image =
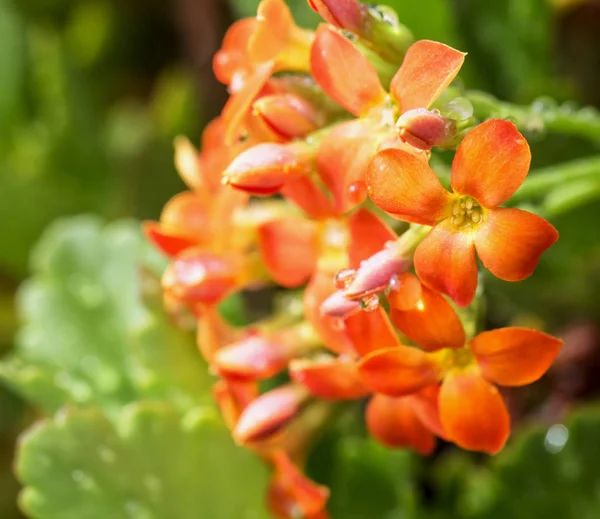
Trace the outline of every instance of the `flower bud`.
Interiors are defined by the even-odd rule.
[[[177,256],[169,265],[163,274],[162,283],[164,290],[171,293],[174,297],[189,303],[196,303],[215,304],[237,286],[239,274],[239,269],[236,261],[232,258],[197,249],[187,249]]]
[[[362,383],[359,378],[355,362],[347,357],[334,357],[325,356],[314,360],[300,359],[292,361],[290,365],[290,378],[307,388],[313,396],[324,399],[357,399],[365,396],[370,392]]]
[[[222,183],[231,185],[236,188],[257,195],[271,195],[280,190],[288,179],[292,179],[309,173],[312,168],[311,153],[307,153],[307,147],[299,143],[287,144],[261,143],[243,152],[232,161],[223,174]]]
[[[316,109],[313,105],[298,95],[288,93],[260,97],[253,105],[253,113],[262,119],[269,128],[278,136],[288,140],[305,136],[319,128],[323,122],[323,117]]]
[[[288,330],[274,334],[270,337],[260,333],[252,333],[241,340],[226,346],[218,351],[214,359],[215,366],[224,377],[253,380],[270,378],[284,369],[290,360],[304,353],[314,347],[309,337],[303,337],[302,327],[294,327]]]
[[[310,7],[319,14],[328,23],[340,28],[359,34],[363,31],[363,26],[366,19],[367,7],[358,0],[308,0]]]
[[[360,301],[348,299],[340,289],[331,295],[320,304],[320,314],[331,318],[344,319],[361,311]]]
[[[343,293],[346,298],[353,300],[359,300],[371,295],[383,292],[387,287],[392,276],[408,269],[412,262],[410,258],[407,258],[400,254],[395,242],[390,242],[390,245],[379,251],[361,263],[353,280]]]
[[[454,120],[441,116],[438,112],[427,110],[423,108],[419,108],[410,110],[401,115],[396,124],[400,138],[404,141],[418,149],[423,150],[429,150],[434,146],[441,146],[449,142],[456,136],[457,132],[456,124]]]
[[[288,425],[292,420],[298,416],[309,398],[308,392],[304,387],[293,384],[289,384],[277,388],[261,395],[249,404],[241,415],[232,434],[238,443],[251,443],[269,440]]]

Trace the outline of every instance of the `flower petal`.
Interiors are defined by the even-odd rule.
[[[389,285],[390,290],[387,296],[391,309],[399,310],[403,311],[412,310],[420,303],[421,299],[423,286],[419,279],[414,274],[407,272],[402,272],[392,279]]]
[[[320,143],[317,155],[317,171],[324,184],[333,195],[338,213],[344,213],[364,201],[367,196],[367,192],[365,179],[369,163],[376,152],[379,142],[369,121],[357,119],[337,125]]]
[[[377,393],[369,402],[365,412],[366,424],[370,434],[382,444],[391,448],[410,447],[423,455],[427,455],[434,451],[436,441],[433,435],[421,422],[411,406],[410,397],[393,398]]]
[[[459,348],[465,346],[465,333],[459,317],[451,306],[440,293],[423,286],[421,292],[421,297],[416,306],[408,310],[399,310],[392,307],[391,314],[392,320],[396,327],[414,343],[429,351],[433,351],[445,348]]]
[[[372,212],[364,208],[360,208],[351,214],[348,220],[348,224],[350,235],[350,244],[348,252],[349,258],[349,266],[352,268],[357,268],[361,261],[365,260],[382,249],[388,241],[396,240],[396,234],[391,228]]]
[[[374,351],[393,347],[402,345],[401,344],[387,314],[381,307],[371,311],[363,311],[351,316],[345,320],[345,326],[355,351],[362,357]]]
[[[369,354],[359,362],[359,374],[364,383],[375,392],[381,393],[391,396],[402,396],[410,394],[438,381],[439,377],[436,363],[424,352],[414,347],[399,346],[391,348],[381,349]]]
[[[443,216],[447,205],[450,201],[452,195],[444,189],[433,171],[426,162],[412,154],[400,149],[389,148],[379,152],[371,162],[367,175],[367,183],[369,195],[376,205],[385,211],[401,219],[412,222],[433,225]]]
[[[230,84],[235,74],[249,65],[249,58],[247,54],[247,47],[251,36],[256,29],[257,21],[255,17],[251,17],[236,21],[230,26],[225,35],[222,46],[213,58],[213,71],[218,80],[225,84]]]
[[[283,0],[261,0],[258,6],[256,20],[256,28],[249,39],[248,44],[248,53],[253,62],[259,63],[275,59],[278,53],[285,49],[288,43],[288,39],[295,26],[290,9]]]
[[[520,281],[531,275],[537,266],[541,254],[551,246],[558,238],[558,233],[554,227],[544,219],[534,214],[522,210],[511,208],[496,208],[487,212],[484,223],[481,224],[475,235],[475,247],[478,255],[485,266],[498,278],[508,281]]]
[[[428,386],[408,397],[410,399],[411,405],[416,415],[426,428],[436,436],[447,440],[447,436],[441,422],[439,412],[439,399],[440,385],[436,384]]]
[[[219,408],[220,413],[229,429],[233,429],[245,407],[258,396],[258,383],[253,381],[235,381],[222,379],[213,385],[212,394]]]
[[[276,517],[294,517],[300,511],[303,517],[328,517],[320,515],[329,497],[329,488],[319,485],[307,478],[302,472],[291,460],[288,454],[279,449],[273,456],[273,463],[275,467],[275,472],[269,484],[267,491],[267,503],[270,510]]]
[[[458,232],[453,229],[449,218],[435,226],[420,244],[416,248],[414,259],[415,269],[422,282],[435,290],[449,295],[457,305],[464,307],[470,304],[475,294],[477,283],[477,266],[474,252],[475,248],[472,235],[467,232]]]
[[[142,228],[146,237],[156,248],[169,257],[174,257],[184,250],[194,246],[197,242],[188,236],[175,234],[166,230],[160,223],[156,222],[147,221],[142,223]]]
[[[326,94],[353,114],[359,116],[368,112],[370,108],[379,103],[385,98],[386,94],[372,65],[348,39],[334,29],[326,25],[322,25],[318,28],[311,52],[311,67],[314,78]]]
[[[317,230],[314,222],[303,218],[294,218],[290,217],[265,223],[258,228],[260,249],[267,268],[275,281],[285,287],[296,287],[306,283],[316,266],[318,252],[317,247]]]
[[[322,219],[334,216],[336,213],[332,200],[316,185],[314,180],[308,175],[288,179],[281,189],[280,192],[284,197],[292,202],[309,215],[316,219]]]
[[[453,80],[458,73],[465,59],[465,54],[441,43],[427,40],[416,41],[408,50],[401,66],[392,80],[390,89],[393,95],[400,105],[402,112],[417,108],[428,108],[439,96]]]
[[[451,185],[455,192],[473,197],[483,206],[489,208],[495,207],[507,201],[521,185],[529,170],[531,155],[528,143],[512,122],[493,118],[477,126],[466,135],[459,147],[454,158],[452,166]]]
[[[291,379],[307,388],[312,395],[324,399],[342,400],[347,399],[356,399],[366,396],[370,391],[364,386],[359,377],[355,361],[345,357],[327,357],[322,360],[312,360],[300,359],[292,361],[289,369]]]
[[[480,333],[469,343],[483,376],[492,382],[506,386],[519,386],[531,383],[539,379],[549,368],[562,346],[562,341],[558,339],[538,331],[524,328],[511,327]]]
[[[340,318],[323,315],[320,310],[321,304],[336,291],[334,284],[334,275],[326,271],[317,270],[308,285],[304,293],[304,313],[307,320],[313,327],[327,348],[337,353],[348,353],[352,351],[352,346],[342,322]]]
[[[464,449],[494,454],[502,449],[510,433],[510,418],[502,397],[496,388],[488,382],[474,368],[460,371],[451,371],[445,378],[442,384],[439,397],[440,419],[449,439]]]
[[[231,95],[222,112],[222,117],[224,133],[224,140],[226,144],[231,144],[239,135],[241,131],[241,125],[245,117],[248,115],[250,107],[265,85],[273,72],[274,66],[274,62],[267,62],[254,67],[240,90]]]

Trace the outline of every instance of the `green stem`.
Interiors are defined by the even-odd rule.
[[[521,130],[539,132],[545,131],[582,137],[600,142],[600,112],[592,107],[586,107],[579,109],[575,109],[568,104],[559,105],[551,99],[542,99],[535,101],[530,105],[517,105],[499,100],[488,94],[477,91],[469,91],[464,96],[472,103],[475,116],[480,119],[497,118],[511,118]]]
[[[600,156],[579,159],[552,166],[535,170],[532,171],[519,189],[510,200],[511,205],[538,198],[543,198],[556,189],[565,189],[574,184],[583,181],[590,181],[600,184]]]

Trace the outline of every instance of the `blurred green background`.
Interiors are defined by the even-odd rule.
[[[237,18],[256,13],[256,0],[0,0],[0,352],[4,357],[0,373],[0,518],[17,519],[16,497],[19,487],[12,472],[16,435],[43,414],[49,416],[65,404],[92,409],[53,419],[27,437],[15,469],[32,490],[21,498],[31,517],[70,519],[178,517],[233,518],[260,494],[258,483],[228,509],[196,511],[198,492],[211,497],[211,485],[200,491],[204,453],[193,452],[199,443],[221,435],[213,419],[197,410],[206,403],[209,384],[204,367],[196,359],[192,338],[172,328],[153,301],[155,275],[162,263],[141,242],[136,221],[156,218],[168,197],[184,188],[172,165],[172,139],[182,133],[197,142],[203,126],[218,113],[226,98],[225,88],[212,77],[211,60],[228,25]],[[494,463],[447,449],[432,460],[418,460],[405,453],[390,454],[366,440],[356,426],[342,423],[323,438],[309,467],[314,477],[333,486],[332,510],[335,518],[548,517],[600,518],[600,412],[594,408],[575,416],[572,428],[547,428],[562,421],[566,410],[597,398],[600,387],[600,242],[596,228],[600,213],[600,181],[559,191],[546,203],[562,237],[530,280],[518,285],[489,282],[489,323],[529,322],[567,337],[567,347],[550,376],[529,390],[508,394],[514,416],[546,424],[537,431],[526,432]],[[389,0],[416,37],[435,39],[469,52],[462,78],[465,87],[486,91],[503,100],[527,106],[528,115],[547,110],[576,115],[578,106],[600,106],[600,3],[594,1],[504,0]],[[564,135],[540,127],[528,133],[534,151],[534,168],[552,168],[565,161],[600,154],[600,116],[590,111],[590,131]],[[92,465],[87,472],[101,474],[92,482],[77,464],[81,453],[111,437],[131,468],[130,479],[144,481],[137,501],[123,499],[119,485],[106,473],[107,490],[98,483],[104,473]],[[169,485],[179,509],[144,503],[146,494],[157,494],[160,484]],[[135,447],[137,439],[156,454],[157,479],[138,473],[145,461]],[[304,0],[288,1],[300,25],[315,26],[319,21]],[[257,463],[223,443],[222,456],[232,465]],[[46,453],[57,451],[73,462],[44,467]],[[225,496],[233,474],[225,473],[210,483]],[[92,447],[76,441],[87,433],[101,437]],[[146,438],[147,424],[164,426],[161,435]],[[160,449],[175,442],[190,448],[166,454]],[[173,466],[189,468],[173,474]],[[93,492],[96,484],[107,492]],[[139,303],[139,292],[149,296]]]

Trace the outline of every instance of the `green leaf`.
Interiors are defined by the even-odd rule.
[[[267,519],[263,503],[268,471],[257,456],[233,444],[228,432],[212,413],[197,407],[183,414],[172,405],[140,403],[125,407],[113,422],[97,409],[63,411],[52,420],[47,420],[33,427],[22,439],[16,466],[17,475],[25,487],[20,497],[21,506],[31,519],[199,519]]]
[[[24,396],[50,413],[65,403],[92,404],[114,411],[124,404],[143,398],[163,399],[172,401],[185,408],[207,401],[211,381],[206,366],[199,355],[192,335],[177,328],[157,306],[150,308],[144,299],[142,270],[154,270],[161,261],[154,256],[141,235],[138,222],[117,222],[104,226],[99,219],[92,217],[77,217],[60,221],[51,226],[35,249],[32,258],[33,277],[24,284],[19,294],[18,303],[23,325],[18,336],[15,356],[0,363],[0,376]]]
[[[595,519],[600,509],[600,493],[597,488],[600,477],[600,443],[597,438],[600,427],[600,407],[596,406],[578,412],[563,424],[536,428],[523,433],[512,445],[497,457],[491,467],[492,471],[483,477],[481,473],[474,473],[468,493],[465,497],[465,508],[471,511],[465,516],[480,519],[528,519],[542,517],[566,519]],[[483,500],[478,497],[487,493],[487,499]],[[474,503],[478,506],[467,506]]]
[[[417,500],[413,482],[415,477],[416,459],[410,452],[390,450],[382,446],[372,439],[356,437],[345,437],[338,442],[330,481],[327,482],[331,489],[330,509],[333,519],[409,519],[417,517]]]

